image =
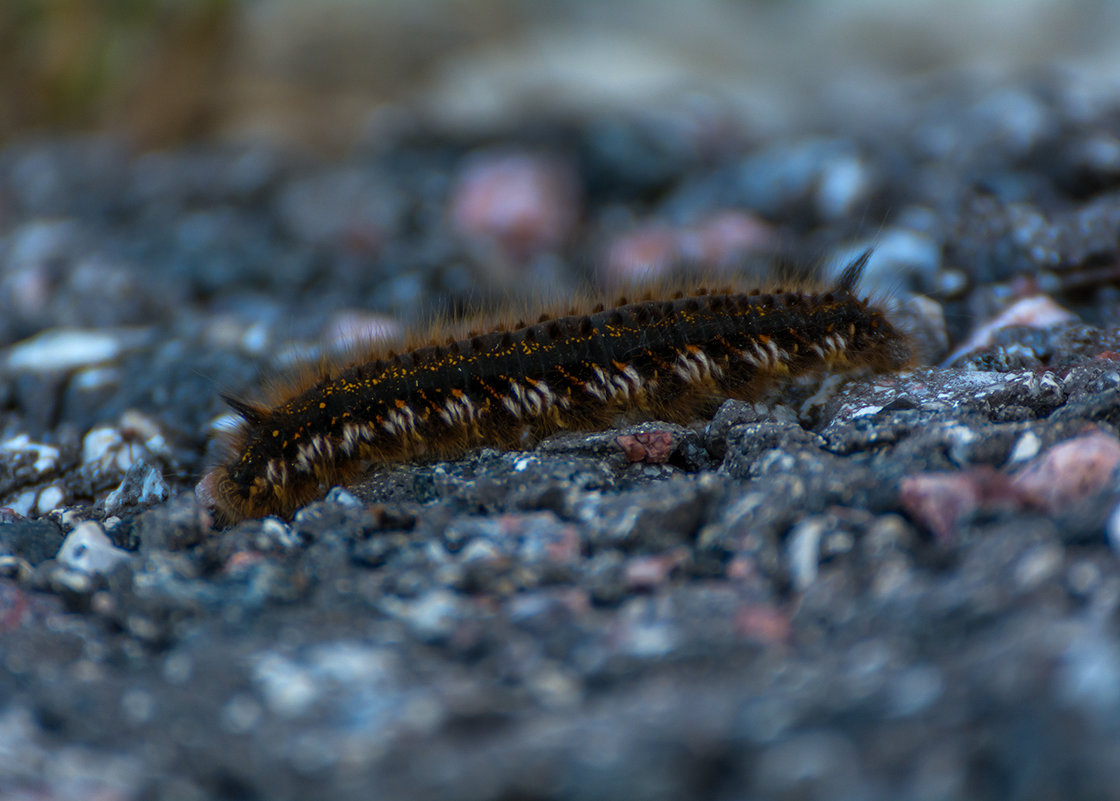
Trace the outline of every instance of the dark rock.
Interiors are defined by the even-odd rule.
[[[64,539],[62,531],[54,522],[47,520],[18,520],[0,525],[0,552],[16,556],[36,565],[56,555]]]
[[[197,545],[211,535],[208,529],[206,514],[191,491],[178,495],[165,505],[146,510],[135,518],[127,545],[146,552],[161,550],[179,551]]]
[[[137,462],[129,468],[119,487],[107,496],[105,502],[105,511],[107,515],[119,515],[127,509],[139,507],[146,508],[167,499],[170,489],[165,481],[159,468],[144,462]]]

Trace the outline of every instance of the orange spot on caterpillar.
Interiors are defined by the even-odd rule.
[[[544,312],[536,323],[511,327],[497,324],[458,335],[433,332],[407,343],[401,351],[374,350],[344,365],[322,367],[257,404],[227,398],[243,422],[225,437],[225,457],[199,482],[198,496],[223,524],[271,514],[287,517],[334,485],[354,482],[369,464],[424,458],[453,458],[478,445],[512,449],[560,430],[601,430],[624,418],[684,423],[713,411],[723,398],[753,400],[774,381],[833,370],[891,370],[903,366],[910,356],[905,339],[879,310],[853,293],[869,253],[846,267],[836,286],[771,291],[650,294],[609,308],[587,304],[591,311],[558,316]],[[620,442],[640,458],[662,459],[663,442]]]

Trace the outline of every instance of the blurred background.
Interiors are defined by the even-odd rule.
[[[0,6],[0,141],[42,131],[111,131],[125,134],[140,148],[160,148],[187,140],[267,141],[338,153],[382,125],[403,104],[430,123],[465,129],[489,128],[537,112],[581,114],[604,108],[642,108],[701,92],[743,115],[756,133],[772,133],[841,106],[854,114],[867,105],[881,106],[947,71],[985,77],[1056,67],[1110,83],[1120,75],[1120,4],[1106,0],[906,0],[687,0],[563,0],[272,0],[6,0]]]

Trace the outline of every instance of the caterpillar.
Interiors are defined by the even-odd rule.
[[[399,352],[372,352],[339,367],[328,366],[261,403],[224,397],[241,418],[238,427],[224,434],[224,459],[205,474],[195,492],[221,524],[273,514],[286,518],[334,485],[353,482],[370,463],[456,457],[479,445],[510,449],[560,430],[601,430],[626,417],[688,423],[726,398],[753,400],[771,382],[818,372],[869,368],[878,372],[900,368],[910,358],[906,339],[878,308],[856,295],[856,287],[871,251],[848,264],[833,287],[749,292],[693,290],[662,299],[621,300],[610,309],[599,304],[587,313],[572,312],[435,343],[429,341]]]

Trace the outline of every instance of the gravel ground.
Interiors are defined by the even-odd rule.
[[[260,148],[203,147],[137,155],[113,139],[32,139],[0,150],[0,695],[0,797],[16,799],[749,799],[1062,799],[1115,797],[1120,783],[1120,436],[1120,100],[1048,77],[981,87],[949,81],[871,119],[838,117],[819,127],[771,139],[709,105],[561,120],[454,136],[407,117],[375,133],[346,160],[325,162]],[[864,284],[914,336],[923,363],[902,374],[794,388],[755,404],[727,402],[711,420],[551,438],[528,452],[477,451],[455,462],[384,467],[284,521],[254,520],[217,532],[192,495],[213,430],[229,420],[218,391],[251,392],[264,376],[443,314],[525,294],[552,294],[682,269],[770,271],[783,262],[818,263],[826,274],[869,245],[876,247]]]

